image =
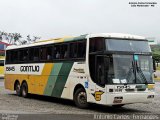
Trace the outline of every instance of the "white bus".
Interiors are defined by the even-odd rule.
[[[98,34],[94,34],[82,35],[78,37],[74,37],[54,39],[38,42],[33,44],[17,46],[11,46],[7,47],[6,51],[5,72],[5,89],[15,90],[17,95],[20,96],[27,97],[28,93],[55,97],[67,99],[74,100],[76,105],[81,108],[86,108],[88,105],[88,103],[95,103],[105,105],[110,105],[120,107],[126,104],[139,103],[148,103],[152,101],[154,97],[154,83],[152,74],[153,72],[153,65],[152,61],[151,50],[147,40],[143,37],[134,35],[115,33],[102,33]]]

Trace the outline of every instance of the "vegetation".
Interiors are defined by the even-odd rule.
[[[4,40],[9,44],[20,45],[30,43],[32,43],[39,39],[40,39],[40,37],[34,36],[31,38],[30,35],[26,35],[28,36],[25,38],[19,33],[10,33],[2,31],[0,31],[0,41],[4,41]]]
[[[157,64],[157,68],[158,66],[159,61],[160,63],[160,45],[155,45],[151,46],[151,47],[153,58]]]

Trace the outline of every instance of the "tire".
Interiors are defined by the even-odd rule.
[[[74,95],[74,101],[77,107],[81,108],[82,109],[89,107],[88,106],[87,99],[87,95],[84,89],[82,88],[78,88],[80,89],[77,89]]]
[[[27,98],[28,96],[28,86],[26,82],[25,82],[21,84],[23,85],[21,87],[22,97]]]
[[[16,82],[15,88],[16,94],[17,96],[21,96],[21,90],[20,83],[18,82]]]
[[[121,105],[112,105],[112,107],[116,108],[120,108],[124,106],[124,104],[119,104]]]

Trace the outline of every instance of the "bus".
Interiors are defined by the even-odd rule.
[[[4,78],[4,65],[5,57],[4,56],[0,56],[0,78]]]
[[[153,79],[153,66],[151,50],[147,40],[141,36],[127,34],[117,33],[100,33],[98,34],[88,34],[75,37],[60,38],[37,42],[32,44],[17,46],[8,46],[6,50],[5,73],[5,88],[11,90],[15,91],[18,96],[26,97],[30,94],[35,94],[73,100],[78,108],[84,108],[88,107],[89,103],[94,103],[109,106],[120,107],[126,104],[139,103],[149,103],[153,101],[155,95],[154,88],[155,85]]]

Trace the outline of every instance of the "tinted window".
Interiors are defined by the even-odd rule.
[[[100,37],[102,38],[91,38],[90,40],[90,44],[89,48],[90,52],[94,52],[103,51],[104,49],[104,38]]]
[[[52,58],[52,47],[41,47],[40,50],[40,59],[43,60],[51,60]]]
[[[29,61],[39,61],[39,48],[30,48],[29,51]]]
[[[108,50],[115,51],[127,51],[131,52],[129,51],[136,52],[151,52],[150,48],[147,41],[137,41],[133,40],[135,41],[131,40],[122,40],[110,39],[106,39],[106,45]]]
[[[60,59],[61,57],[61,53],[60,55],[61,51],[61,46],[59,45],[54,45],[54,59]]]
[[[11,61],[15,62],[14,63],[18,62],[18,51],[12,51],[12,55],[13,53]]]
[[[70,43],[70,58],[77,58],[78,54],[77,56],[78,53],[77,44],[76,42],[74,43]]]
[[[78,58],[85,58],[86,50],[86,42],[84,41],[82,42],[78,42],[78,52],[77,50],[78,54]]]
[[[10,56],[11,58],[10,51],[6,51],[6,63],[9,63],[10,61]]]
[[[19,53],[19,60],[22,61],[27,61],[28,59],[28,49],[22,49],[24,50],[20,50]],[[16,55],[15,53],[14,55]]]

